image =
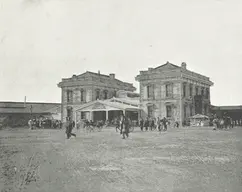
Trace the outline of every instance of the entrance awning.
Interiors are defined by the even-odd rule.
[[[116,102],[108,100],[97,100],[85,104],[75,108],[74,110],[77,112],[78,111],[82,112],[93,111],[113,111],[120,110],[135,111],[139,111],[140,109],[140,108],[135,106],[118,102]]]

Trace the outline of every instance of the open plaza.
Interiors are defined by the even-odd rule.
[[[190,192],[199,191],[242,192],[242,128],[238,127],[228,130],[222,130],[214,131],[210,128],[204,127],[188,128],[176,129],[172,128],[165,132],[160,133],[156,131],[142,132],[136,127],[128,139],[122,140],[120,134],[112,127],[106,127],[101,132],[95,131],[90,133],[83,130],[74,130],[78,137],[66,140],[64,130],[39,129],[30,131],[26,129],[5,129],[0,132],[0,191],[5,192],[9,191],[13,192],[17,191],[30,192],[64,192],[68,191],[75,192],[151,192]]]

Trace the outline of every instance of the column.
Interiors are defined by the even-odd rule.
[[[77,128],[77,111],[75,111],[74,114],[74,119],[75,125]]]
[[[109,120],[108,113],[110,111],[106,111],[106,120]]]
[[[94,121],[93,120],[93,111],[88,112],[90,113],[90,117],[89,115],[90,120]]]
[[[123,110],[123,114],[125,117],[125,110]]]

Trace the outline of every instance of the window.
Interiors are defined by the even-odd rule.
[[[100,90],[96,90],[96,100],[100,98]]]
[[[153,98],[154,94],[154,90],[152,85],[148,85],[150,86],[147,86],[147,98]]]
[[[196,87],[196,95],[198,95],[198,87]]]
[[[188,117],[187,116],[186,109],[188,107],[184,106],[184,118]]]
[[[172,97],[173,95],[173,85],[171,84],[166,84],[166,97]]]
[[[173,117],[172,116],[172,109],[170,105],[167,105],[166,108],[166,112],[167,116],[166,114],[167,118]]]
[[[186,97],[186,84],[184,82],[183,87],[183,97]]]
[[[105,90],[104,93],[104,99],[108,99],[108,91]]]
[[[190,116],[194,115],[193,114],[193,107],[194,106],[190,105]]]
[[[194,85],[190,84],[190,89],[189,87],[190,91],[189,90],[190,93],[190,97],[194,96],[193,95],[193,86]]]
[[[73,96],[73,91],[69,90],[67,90],[67,102],[72,102]]]
[[[152,117],[153,115],[153,106],[148,106],[148,117]]]
[[[204,89],[202,88],[201,93],[202,97],[204,94]]]
[[[206,91],[206,98],[209,99],[209,88],[207,88]]]
[[[67,117],[71,117],[72,115],[72,109],[71,108],[67,108]]]
[[[84,100],[84,91],[85,90],[81,89],[81,102],[85,101]]]

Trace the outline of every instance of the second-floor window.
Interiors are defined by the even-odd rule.
[[[172,97],[173,93],[173,84],[166,84],[166,97]]]
[[[108,91],[105,90],[103,93],[104,95],[104,99],[108,99]]]
[[[100,99],[100,90],[96,90],[96,100],[99,99]]]
[[[189,90],[190,94],[190,97],[192,97],[193,93],[193,87],[194,86],[190,85],[190,92]]]
[[[198,95],[198,87],[196,87],[196,95]]]
[[[183,97],[186,97],[186,84],[184,82],[183,87]]]
[[[147,98],[151,98],[154,97],[154,90],[153,85],[149,85],[148,87],[147,85]]]
[[[209,96],[209,89],[207,87],[206,92],[206,97],[208,100]]]
[[[71,90],[67,90],[67,102],[72,102],[73,98],[73,91]]]
[[[202,88],[201,93],[202,97],[204,94],[204,89]]]
[[[84,100],[84,91],[85,90],[81,89],[81,102],[85,101]]]

